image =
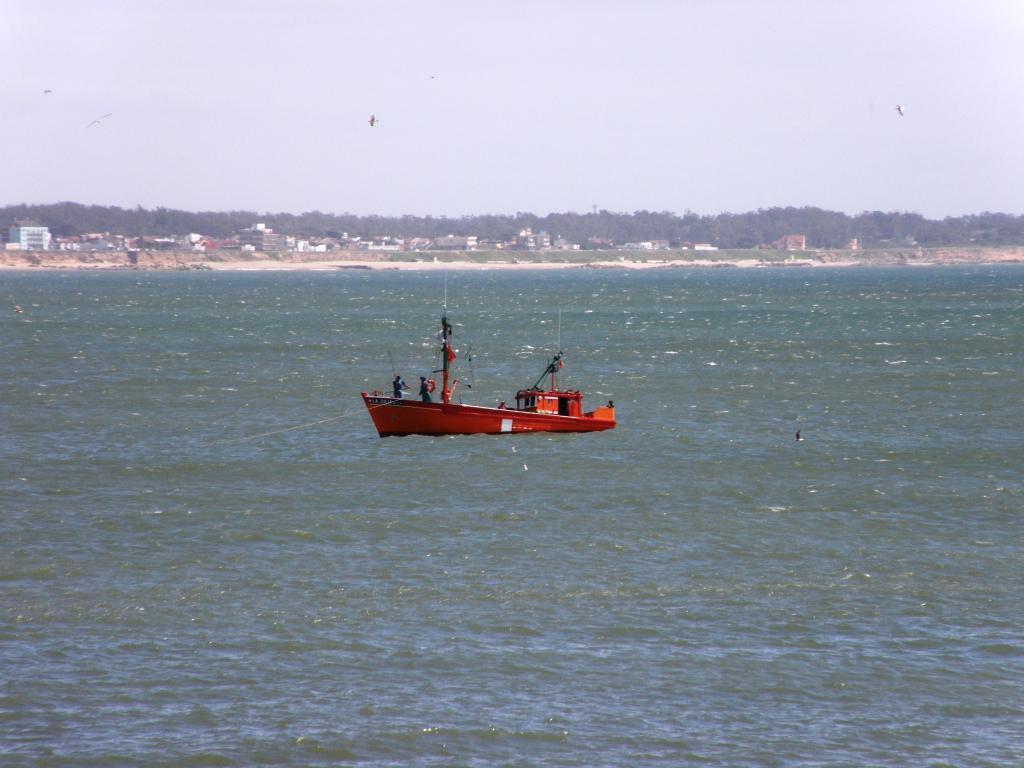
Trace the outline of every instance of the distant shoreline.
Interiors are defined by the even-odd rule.
[[[380,253],[360,251],[326,254],[293,253],[269,254],[241,254],[221,252],[143,251],[130,257],[129,252],[0,251],[0,270],[196,270],[257,272],[270,271],[398,270],[411,271],[456,270],[515,270],[706,268],[765,268],[830,267],[979,265],[1024,263],[1024,247],[986,248],[953,248],[945,247],[858,251],[814,251],[792,252],[753,250],[738,250],[703,252],[684,251],[516,252],[461,252],[438,254]]]

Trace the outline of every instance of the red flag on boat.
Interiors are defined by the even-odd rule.
[[[454,361],[456,358],[456,353],[453,347],[448,347],[448,359],[449,363]]]
[[[564,368],[564,362],[563,360],[559,360],[559,367],[560,369]]]

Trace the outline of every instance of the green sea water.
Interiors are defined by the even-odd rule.
[[[4,766],[1018,766],[1024,762],[1024,570],[1021,565],[1024,503],[1024,267],[600,270],[422,273],[344,271],[301,273],[0,272],[0,763]],[[588,409],[614,399],[620,426],[597,434],[377,438],[358,392],[386,387],[396,371],[411,383],[433,368],[435,337],[446,287],[449,319],[455,322],[464,402],[494,404],[535,381],[559,344],[566,354],[562,385],[584,390]]]

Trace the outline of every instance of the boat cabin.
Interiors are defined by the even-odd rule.
[[[516,395],[516,410],[565,416],[583,417],[582,404],[583,394],[578,391],[567,391],[530,389],[528,390],[519,390]]]

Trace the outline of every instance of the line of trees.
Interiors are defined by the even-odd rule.
[[[71,236],[91,232],[108,232],[132,236],[146,235],[169,236],[192,232],[226,238],[258,221],[280,233],[304,237],[339,237],[346,232],[350,237],[474,235],[487,240],[507,240],[526,228],[561,236],[585,247],[597,247],[592,240],[608,240],[618,243],[660,239],[675,242],[710,242],[722,248],[749,248],[773,242],[785,234],[805,234],[810,248],[843,248],[855,237],[862,247],[898,247],[917,242],[923,246],[993,246],[1024,245],[1024,215],[985,213],[931,220],[915,213],[867,211],[853,216],[814,207],[780,207],[735,214],[700,215],[688,211],[681,215],[669,212],[638,211],[634,212],[553,213],[544,216],[528,213],[450,217],[332,214],[315,211],[298,214],[239,211],[217,212],[191,212],[160,207],[154,209],[90,206],[69,202],[45,205],[13,205],[0,208],[0,225],[29,218],[49,227],[55,236]]]

